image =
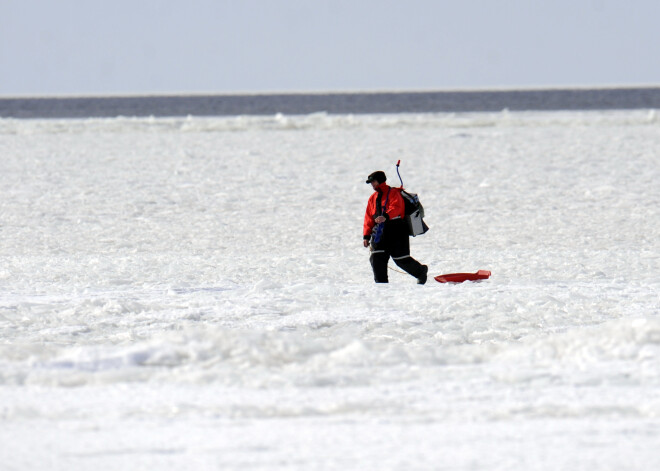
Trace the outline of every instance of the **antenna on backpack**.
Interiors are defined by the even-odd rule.
[[[396,163],[397,174],[400,180],[401,184],[400,188],[403,188],[403,183],[399,170],[399,168],[401,160],[398,160],[397,165]]]

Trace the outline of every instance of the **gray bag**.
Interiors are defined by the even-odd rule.
[[[405,206],[405,219],[409,228],[409,235],[414,237],[426,233],[429,229],[423,220],[424,214],[424,209],[419,199],[417,194],[411,193],[401,189],[400,193],[404,200]]]

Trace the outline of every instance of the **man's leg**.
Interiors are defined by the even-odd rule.
[[[406,256],[393,257],[394,262],[401,268],[411,275],[417,278],[419,284],[424,284],[427,278],[428,268],[426,265],[423,265],[409,255],[404,255]]]
[[[388,283],[388,274],[387,267],[389,256],[390,255],[383,250],[376,250],[371,253],[370,257],[370,261],[373,271],[374,275],[374,279],[376,283]]]
[[[419,284],[425,284],[427,277],[428,267],[419,263],[419,262],[410,256],[410,248],[409,239],[407,233],[400,232],[391,250],[392,252],[392,258],[396,264],[398,266],[411,275],[417,278]]]

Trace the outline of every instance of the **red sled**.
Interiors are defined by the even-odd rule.
[[[480,270],[475,273],[457,273],[441,275],[435,277],[435,280],[441,283],[461,283],[465,281],[474,281],[486,279],[490,278],[491,272],[486,270]]]

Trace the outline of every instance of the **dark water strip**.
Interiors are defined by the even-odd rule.
[[[368,114],[450,112],[495,112],[504,110],[521,111],[646,109],[660,109],[660,87],[641,88],[561,89],[533,90],[406,92],[378,93],[294,93],[288,94],[144,96],[114,96],[51,98],[0,98],[0,118],[75,118],[131,116],[143,117],[270,115],[278,114],[295,115],[323,112],[331,114]]]

